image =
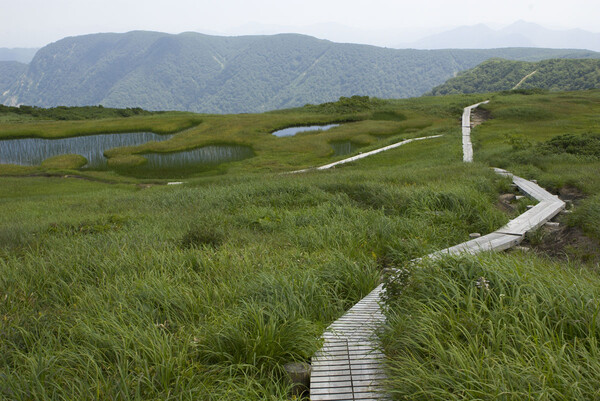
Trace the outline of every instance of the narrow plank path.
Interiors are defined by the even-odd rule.
[[[467,107],[464,109],[462,117],[462,133],[463,155],[463,162],[473,162],[473,152],[471,138],[470,136],[471,132],[471,121],[470,119],[472,110],[482,104],[486,104],[490,101],[485,101]]]
[[[434,135],[430,136],[414,138],[401,141],[388,146],[376,149],[365,153],[361,153],[355,156],[315,168],[309,168],[290,172],[290,174],[301,173],[316,170],[325,170],[330,169],[338,165],[344,164],[365,158],[381,152],[393,149],[407,144],[412,142],[442,137],[444,135]]]
[[[323,335],[324,345],[312,358],[312,370],[310,382],[310,393],[312,401],[339,400],[379,400],[387,398],[382,385],[385,375],[383,368],[384,355],[379,348],[376,335],[377,330],[386,321],[378,302],[383,289],[380,285],[329,326]],[[536,206],[512,220],[504,226],[492,233],[430,254],[426,258],[439,258],[445,255],[466,253],[473,254],[486,251],[502,251],[519,244],[527,232],[538,228],[565,208],[565,203],[535,183],[513,175],[505,170],[495,168],[495,172],[511,178],[513,182],[521,191],[539,202]],[[470,136],[470,116],[471,110],[488,101],[465,107],[462,118],[463,162],[472,162],[473,154]],[[384,148],[318,168],[323,170],[345,162],[352,161],[410,142],[409,140]],[[427,139],[432,137],[415,138],[415,140]]]

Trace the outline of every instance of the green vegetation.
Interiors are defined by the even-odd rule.
[[[33,137],[51,139],[64,138],[76,136],[128,132],[153,132],[159,134],[171,134],[197,126],[202,122],[201,116],[190,113],[180,113],[173,112],[148,116],[109,118],[99,120],[89,119],[67,121],[39,119],[28,121],[27,117],[20,116],[18,121],[9,121],[0,125],[0,139],[9,139]]]
[[[543,144],[542,148],[548,152],[557,154],[566,153],[577,155],[585,155],[600,158],[600,134],[584,134],[579,136],[571,134],[564,134],[552,138]]]
[[[391,295],[387,301],[388,324],[382,337],[389,360],[389,390],[396,399],[478,400],[506,399],[588,400],[597,398],[596,376],[600,368],[597,346],[599,324],[596,316],[600,307],[597,290],[600,286],[598,249],[600,208],[600,162],[594,152],[600,105],[600,91],[592,91],[548,94],[526,92],[491,94],[489,103],[473,113],[490,119],[473,130],[475,161],[504,168],[524,177],[537,179],[540,184],[575,202],[574,212],[559,219],[566,227],[562,232],[574,234],[575,243],[560,239],[546,245],[553,253],[519,253],[451,258],[406,268],[398,279],[387,283]],[[539,232],[529,238],[534,246],[550,234]],[[580,232],[586,233],[590,238],[584,240]]]
[[[238,144],[252,147],[256,156],[213,169],[188,171],[183,185],[167,186],[162,179],[144,180],[110,171],[59,171],[55,177],[0,177],[0,399],[145,399],[283,400],[289,397],[282,367],[288,361],[306,361],[319,346],[323,329],[379,283],[386,268],[408,267],[412,259],[467,240],[471,232],[490,233],[509,219],[497,206],[498,194],[510,191],[509,180],[493,173],[488,166],[504,167],[574,200],[575,209],[559,219],[570,229],[582,231],[594,245],[590,255],[575,246],[557,256],[534,252],[445,259],[405,270],[404,281],[389,285],[391,296],[385,308],[390,319],[382,335],[391,373],[388,388],[397,399],[594,399],[600,360],[597,355],[598,265],[600,202],[600,159],[588,151],[598,138],[600,90],[560,93],[465,95],[394,100],[353,97],[323,105],[252,115],[200,115],[177,113],[84,121],[24,121],[0,124],[1,135],[26,137],[28,130],[56,137],[74,135],[76,125],[90,133],[108,126],[118,129],[133,123],[155,130],[201,122],[166,141],[108,151],[111,163],[134,164],[147,152],[168,152],[211,144]],[[444,133],[444,137],[414,143],[327,171],[293,174],[281,173],[335,160],[330,142],[348,141],[362,145],[364,151],[406,138]],[[473,115],[491,118],[473,130],[475,164],[462,164],[459,119],[464,106],[489,98],[491,102]],[[286,126],[346,122],[330,131],[277,139],[270,133]],[[52,169],[2,166],[2,175],[54,174]],[[540,232],[531,241],[545,240]]]
[[[41,167],[49,169],[77,169],[83,167],[88,162],[86,158],[80,155],[74,154],[68,154],[66,155],[61,155],[52,157],[47,159],[42,162]]]
[[[129,147],[115,148],[104,152],[110,168],[120,169],[120,174],[149,177],[148,172],[129,168],[144,165],[143,155],[149,153],[167,153],[184,151],[212,145],[238,145],[251,147],[256,156],[243,162],[231,163],[227,168],[239,171],[255,170],[276,171],[286,171],[328,163],[334,155],[333,142],[348,141],[365,148],[381,146],[384,141],[396,141],[402,138],[437,132],[452,123],[454,110],[460,110],[462,104],[471,100],[461,99],[445,104],[436,103],[435,109],[429,109],[430,99],[401,103],[365,97],[356,96],[318,106],[308,105],[302,108],[260,114],[220,115],[203,115],[173,112],[147,116],[74,121],[49,121],[43,120],[10,122],[0,125],[0,138],[19,138],[28,137],[57,138],[104,133],[147,131],[158,133],[178,133],[168,140]],[[223,165],[189,167],[186,171],[165,169],[151,174],[152,178],[174,178],[185,176],[223,173]],[[329,131],[306,133],[287,138],[277,138],[270,133],[283,128],[336,122],[344,124]],[[0,166],[0,173],[5,172],[14,167]]]
[[[463,165],[455,156],[461,149],[451,138],[428,144],[418,143],[408,152],[399,149],[365,163],[320,174],[298,175],[251,174],[195,179],[181,186],[156,186],[142,190],[132,185],[113,185],[63,178],[1,178],[0,197],[4,212],[0,218],[0,317],[2,324],[0,347],[0,393],[3,398],[24,399],[266,399],[287,399],[287,386],[282,377],[281,365],[292,360],[307,360],[317,348],[322,330],[377,284],[382,268],[467,238],[470,231],[490,231],[507,220],[493,205],[498,188],[506,182],[486,169]],[[428,154],[435,160],[421,165]]]
[[[579,206],[568,220],[568,224],[584,228],[586,233],[596,238],[600,238],[600,230],[594,222],[600,209],[600,179],[597,173],[600,169],[597,153],[600,120],[598,116],[598,109],[600,102],[600,90],[550,94],[532,94],[528,95],[504,93],[492,95],[490,103],[482,108],[489,111],[491,119],[477,129],[474,136],[475,159],[489,164],[507,169],[524,177],[535,178],[545,187],[557,192],[564,190],[577,189],[579,198],[584,197]],[[524,114],[532,115],[536,118],[526,119]]]
[[[103,105],[107,107],[141,107],[148,110],[177,110],[207,113],[227,113],[258,112],[333,101],[342,96],[362,95],[383,98],[404,98],[423,94],[461,71],[471,68],[492,57],[532,61],[551,58],[600,58],[599,53],[582,50],[515,48],[483,50],[401,50],[362,45],[336,43],[296,34],[265,36],[220,37],[188,32],[177,35],[137,31],[120,34],[95,34],[62,39],[39,50],[27,69],[0,93],[0,103],[12,105],[25,104],[46,107],[65,106]]]
[[[384,338],[384,346],[391,360],[389,364],[390,390],[395,399],[460,400],[590,400],[598,397],[597,376],[600,371],[599,328],[598,316],[600,279],[597,273],[588,271],[575,264],[556,263],[540,257],[517,253],[509,255],[487,255],[477,258],[452,258],[428,263],[405,274],[398,297],[391,304],[390,320]]]
[[[600,88],[600,60],[586,59],[554,59],[541,61],[536,63],[520,61],[512,61],[501,59],[491,59],[467,71],[462,72],[456,77],[450,79],[445,83],[432,89],[427,95],[442,95],[464,93],[479,93],[514,90],[542,89],[553,91],[564,91]]]
[[[21,75],[25,73],[27,69],[27,65],[14,61],[0,61],[0,96],[6,91],[19,79]]]
[[[26,116],[30,116],[34,119],[55,120],[82,120],[99,119],[123,117],[158,114],[163,112],[151,112],[138,108],[116,109],[99,106],[71,107],[60,106],[48,109],[23,105],[15,107],[0,105],[0,121],[6,121],[10,115],[14,115],[18,116],[22,119]]]

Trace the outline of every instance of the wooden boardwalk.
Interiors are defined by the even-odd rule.
[[[383,354],[378,350],[375,335],[377,328],[383,326],[384,316],[378,304],[382,285],[379,285],[376,289],[351,308],[348,312],[329,327],[323,336],[325,341],[323,346],[312,358],[310,393],[312,400],[372,400],[379,399],[384,395],[381,391],[381,382],[384,377],[382,368]]]
[[[471,122],[470,118],[472,109],[477,107],[482,104],[486,104],[490,101],[485,101],[467,107],[464,109],[462,117],[462,134],[463,156],[463,162],[473,162],[473,152],[471,138],[470,134],[471,132]]]
[[[381,385],[385,377],[383,366],[384,356],[378,346],[376,335],[378,329],[386,321],[379,304],[382,285],[380,285],[355,305],[339,319],[329,326],[323,336],[324,342],[323,347],[312,357],[312,372],[310,382],[310,393],[312,401],[329,400],[379,400],[387,398]],[[510,177],[521,191],[539,202],[536,206],[512,220],[504,226],[492,233],[443,250],[437,251],[425,257],[438,258],[444,255],[467,253],[474,254],[486,251],[502,251],[519,244],[527,232],[538,228],[565,208],[565,203],[539,186],[535,183],[513,175],[503,169],[495,169],[496,173]],[[463,161],[471,163],[473,154],[470,136],[470,111],[485,101],[465,108],[462,119],[463,131]],[[383,148],[358,156],[365,157],[387,149]],[[347,161],[342,161],[318,168],[325,169]],[[407,142],[391,145],[396,147]],[[357,158],[345,159],[351,162]]]
[[[290,174],[303,173],[315,170],[327,170],[339,165],[351,162],[365,158],[381,152],[382,152],[396,148],[412,142],[424,140],[429,139],[440,138],[443,134],[439,135],[436,135],[409,139],[398,142],[391,145],[376,149],[365,153],[361,153],[355,156],[315,168],[309,168],[290,172]]]

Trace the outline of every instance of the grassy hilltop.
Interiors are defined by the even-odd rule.
[[[441,95],[465,93],[480,93],[518,89],[528,90],[535,89],[554,91],[568,91],[594,89],[600,88],[600,60],[586,59],[553,59],[536,62],[514,61],[499,59],[491,59],[469,70],[459,73],[457,77],[452,78],[443,84],[432,89],[428,95]]]
[[[467,240],[470,232],[492,232],[527,207],[527,199],[499,205],[498,195],[511,190],[508,180],[494,174],[488,166],[505,167],[575,201],[574,212],[561,217],[563,241],[542,230],[528,239],[536,251],[442,260],[408,272],[402,288],[386,305],[389,322],[382,335],[391,373],[388,390],[399,399],[595,399],[597,390],[600,281],[598,274],[600,202],[600,153],[596,152],[599,134],[600,90],[546,94],[504,93],[391,100],[352,98],[333,103],[260,114],[219,116],[173,113],[65,121],[7,111],[0,120],[0,137],[55,136],[126,131],[178,132],[169,141],[109,151],[106,156],[124,159],[151,151],[175,151],[214,143],[243,144],[254,149],[252,158],[207,169],[161,171],[151,177],[130,169],[90,170],[0,165],[0,399],[215,399],[287,399],[288,388],[281,369],[285,362],[310,359],[325,327],[378,284],[388,267],[407,267],[409,260]],[[362,146],[363,151],[406,138],[444,133],[444,137],[414,143],[328,171],[300,174],[279,173],[335,161],[329,142],[347,140]],[[484,123],[473,130],[475,164],[462,164],[460,121],[461,107],[489,98],[491,102],[474,115]],[[277,139],[269,133],[285,126],[346,121],[331,131]],[[176,186],[159,185],[183,175],[185,184]],[[482,276],[489,282],[489,290],[475,285]]]

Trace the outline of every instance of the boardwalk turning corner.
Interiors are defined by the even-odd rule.
[[[324,342],[323,347],[312,357],[312,372],[310,382],[310,393],[312,401],[329,400],[378,400],[387,398],[381,386],[385,377],[383,369],[384,356],[378,347],[376,335],[378,329],[386,321],[378,302],[383,288],[379,285],[345,314],[328,327],[323,336]],[[565,208],[565,203],[535,183],[513,175],[505,170],[495,168],[495,172],[511,178],[513,182],[522,192],[538,201],[537,205],[494,232],[452,247],[432,253],[425,257],[438,258],[444,255],[467,253],[474,254],[486,251],[502,251],[519,244],[527,232],[538,228]],[[472,109],[488,101],[465,107],[462,118],[463,162],[472,162],[473,154],[470,136],[470,115]],[[400,143],[342,161],[346,163],[408,142]],[[327,169],[342,162],[336,162],[318,169]]]

